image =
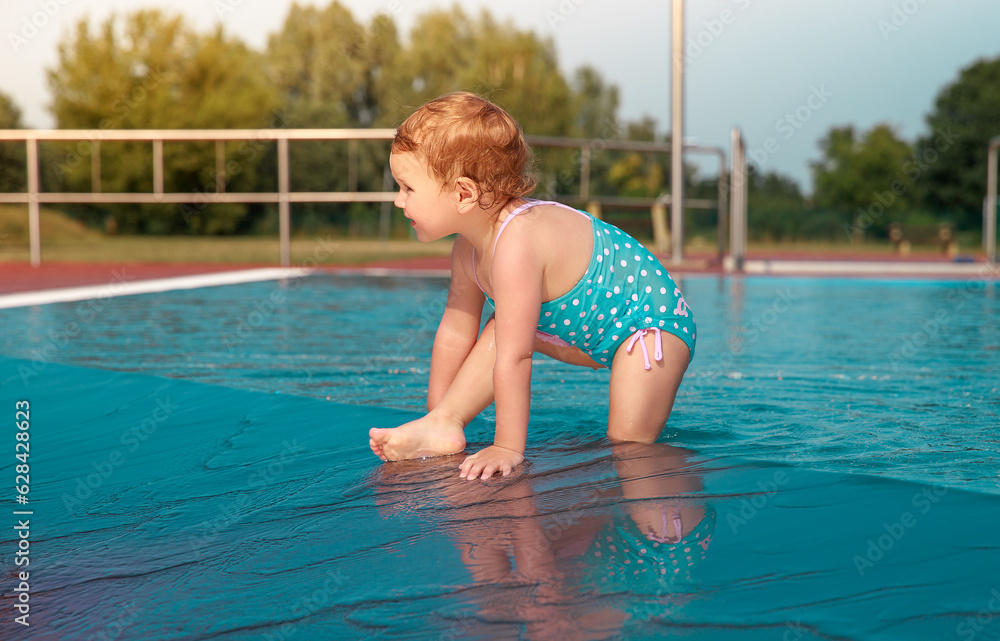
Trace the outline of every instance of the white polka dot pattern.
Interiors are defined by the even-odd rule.
[[[577,335],[589,331],[581,348],[601,363],[607,364],[620,344],[628,340],[636,330],[657,326],[679,337],[687,344],[693,358],[695,343],[695,325],[692,313],[681,292],[663,266],[635,239],[606,222],[592,218],[595,234],[592,260],[587,272],[570,291],[554,300],[542,303],[540,328],[568,344],[575,344]],[[621,321],[630,316],[635,331]],[[651,261],[648,270],[644,265]],[[613,239],[622,238],[616,244]]]

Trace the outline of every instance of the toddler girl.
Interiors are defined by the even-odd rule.
[[[419,240],[426,242],[457,234],[451,257],[451,279],[446,308],[434,340],[428,394],[428,415],[396,428],[371,428],[370,447],[384,461],[459,453],[465,449],[464,426],[493,401],[497,406],[494,444],[464,459],[460,466],[460,477],[486,479],[499,472],[506,476],[523,460],[528,428],[532,355],[537,351],[564,362],[594,368],[610,367],[608,437],[614,441],[655,442],[664,427],[680,384],[695,349],[696,325],[680,290],[660,262],[635,239],[614,226],[563,204],[526,199],[536,184],[528,176],[531,154],[518,124],[502,109],[477,95],[456,92],[431,101],[412,114],[398,129],[391,148],[390,167],[400,189],[394,204],[405,212]],[[496,311],[480,333],[484,300]]]

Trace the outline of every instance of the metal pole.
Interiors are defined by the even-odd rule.
[[[988,226],[989,208],[989,198],[988,195],[983,197],[982,214],[982,220],[981,224],[982,234],[981,232],[982,237],[981,241],[982,249],[985,255],[987,248],[987,237],[986,230]]]
[[[153,140],[153,172],[154,194],[163,195],[164,174],[163,161],[163,140]]]
[[[742,201],[744,192],[743,185],[745,178],[742,139],[741,131],[735,127],[731,130],[731,160],[730,183],[730,257],[733,262],[733,270],[742,271],[743,265],[743,252],[741,240],[741,214],[743,210]]]
[[[651,214],[654,242],[654,250],[659,253],[665,253],[669,248],[671,236],[666,221],[666,209],[668,202],[672,208],[672,203],[667,195],[665,195],[655,201],[651,209]]]
[[[381,204],[379,240],[383,243],[389,241],[391,222],[391,216],[393,203],[384,200]],[[383,173],[383,191],[387,192],[391,191],[393,184],[393,179],[389,165],[386,163]]]
[[[102,189],[101,166],[101,158],[100,141],[96,140],[92,142],[91,156],[92,184],[92,193],[101,193]]]
[[[38,160],[37,139],[29,137],[26,141],[28,190],[29,228],[30,260],[32,267],[39,267],[41,262],[39,194],[39,177]]]
[[[356,192],[358,181],[358,140],[348,140],[348,191]]]
[[[589,197],[590,189],[591,148],[589,144],[581,148],[581,171],[580,194],[581,199],[585,202]]]
[[[718,193],[717,238],[717,258],[721,264],[725,253],[726,236],[728,221],[727,194],[728,187],[726,179],[726,157],[723,151],[719,151],[718,186]]]
[[[279,208],[280,264],[285,267],[290,266],[290,228],[289,169],[288,139],[283,137],[278,139],[278,174]]]
[[[749,174],[745,140],[744,140],[741,131],[739,140],[740,146],[740,170],[741,174],[740,193],[740,269],[742,272],[748,243],[748,202]]]
[[[997,209],[997,192],[998,148],[1000,148],[1000,136],[992,140],[990,144],[988,161],[987,198],[986,207],[987,211],[985,235],[986,259],[988,264],[993,265],[997,262],[996,249]]]
[[[683,139],[684,135],[683,118],[683,79],[684,61],[683,54],[684,32],[684,0],[672,0],[672,115],[671,138],[671,161],[672,165],[671,180],[671,234],[672,244],[671,263],[676,264],[683,262],[683,244],[684,240],[683,227],[684,194],[683,177]]]
[[[216,171],[216,193],[225,193],[226,187],[225,156],[225,140],[217,140],[215,147]]]
[[[730,231],[729,233],[730,255],[734,270],[736,268],[737,252],[738,199],[738,172],[737,174],[739,149],[738,145],[739,130],[734,126],[731,130],[730,150],[730,160],[731,164],[730,171]]]

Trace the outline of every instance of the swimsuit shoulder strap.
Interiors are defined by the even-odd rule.
[[[485,294],[485,291],[478,280],[478,276],[476,272],[475,248],[473,246],[472,251],[472,269],[475,281],[480,290]]]
[[[554,205],[569,209],[589,219],[589,215],[565,204],[553,201],[529,200],[528,202],[518,207],[509,214],[502,223],[494,243],[493,252],[495,255],[495,249],[500,236],[506,227],[513,219],[517,215],[530,208],[541,205]]]
[[[505,228],[515,216],[532,207],[540,205],[554,205],[569,209],[589,219],[591,217],[584,212],[559,202],[551,201],[530,200],[512,211],[504,220],[499,230],[493,246],[493,253],[495,254],[496,245]],[[472,269],[475,281],[480,290],[485,294],[485,291],[478,279],[475,267],[476,262],[475,257],[475,249],[473,246],[472,253]]]

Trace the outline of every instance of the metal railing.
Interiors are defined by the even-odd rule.
[[[330,130],[292,129],[262,129],[253,130],[0,130],[0,141],[24,141],[27,146],[27,193],[0,193],[0,203],[27,203],[29,208],[29,233],[31,265],[38,266],[41,261],[39,222],[40,204],[157,204],[278,203],[279,209],[280,262],[284,267],[290,264],[290,203],[324,202],[328,203],[393,201],[395,192],[290,192],[288,146],[289,140],[391,140],[396,132],[391,129],[352,129]],[[92,189],[89,193],[60,193],[40,192],[39,185],[38,141],[89,141],[91,145]],[[179,142],[216,141],[216,193],[164,193],[163,188],[163,141]],[[100,146],[101,141],[151,142],[153,149],[153,191],[149,193],[101,193]],[[273,142],[277,143],[278,192],[225,193],[225,141],[248,141]]]
[[[654,198],[628,198],[608,196],[594,196],[590,194],[591,164],[595,150],[629,151],[639,153],[672,154],[672,144],[638,141],[614,141],[603,139],[584,139],[538,136],[527,136],[527,140],[532,146],[554,148],[575,148],[580,150],[580,185],[579,196],[557,195],[557,199],[570,203],[587,205],[598,210],[603,207],[651,209],[654,249],[663,254],[670,249],[671,233],[667,227],[666,208],[673,209],[672,194],[664,194]],[[728,180],[725,149],[718,147],[684,143],[684,150],[691,153],[713,155],[718,157],[717,200],[684,198],[684,206],[695,209],[716,209],[718,213],[718,259],[722,258],[725,248],[724,222],[727,217]],[[679,240],[684,242],[683,220],[680,225],[671,225],[674,247]]]
[[[362,192],[356,190],[356,167],[348,168],[350,192],[294,192],[290,190],[289,141],[346,141],[352,145],[350,156],[356,164],[356,142],[364,140],[393,140],[395,129],[263,129],[259,130],[0,130],[0,141],[26,143],[27,192],[0,193],[0,203],[28,204],[30,260],[33,267],[41,264],[40,209],[41,204],[161,204],[278,203],[280,262],[284,267],[290,264],[290,203],[394,202],[396,192]],[[670,154],[670,143],[528,136],[528,143],[537,147],[580,149],[580,188],[578,196],[557,194],[554,199],[593,207],[650,208],[656,249],[665,252],[670,244],[665,208],[673,205],[669,194],[654,198],[625,198],[591,195],[591,162],[595,153],[606,150]],[[91,146],[91,192],[44,192],[40,190],[38,141],[87,141]],[[276,192],[226,192],[225,141],[273,142],[277,144],[278,183]],[[153,192],[101,192],[101,141],[151,142],[153,155]],[[164,192],[163,142],[210,142],[215,141],[216,179],[214,192]],[[684,207],[718,210],[718,256],[720,261],[724,253],[727,190],[726,152],[718,147],[684,144],[685,151],[715,155],[719,158],[718,199],[685,199]],[[684,243],[682,222],[673,229],[674,243]]]
[[[990,140],[988,155],[988,166],[987,193],[985,202],[983,228],[984,226],[984,235],[983,242],[987,263],[994,266],[997,262],[996,242],[997,224],[997,187],[998,153],[1000,149],[1000,135]]]

